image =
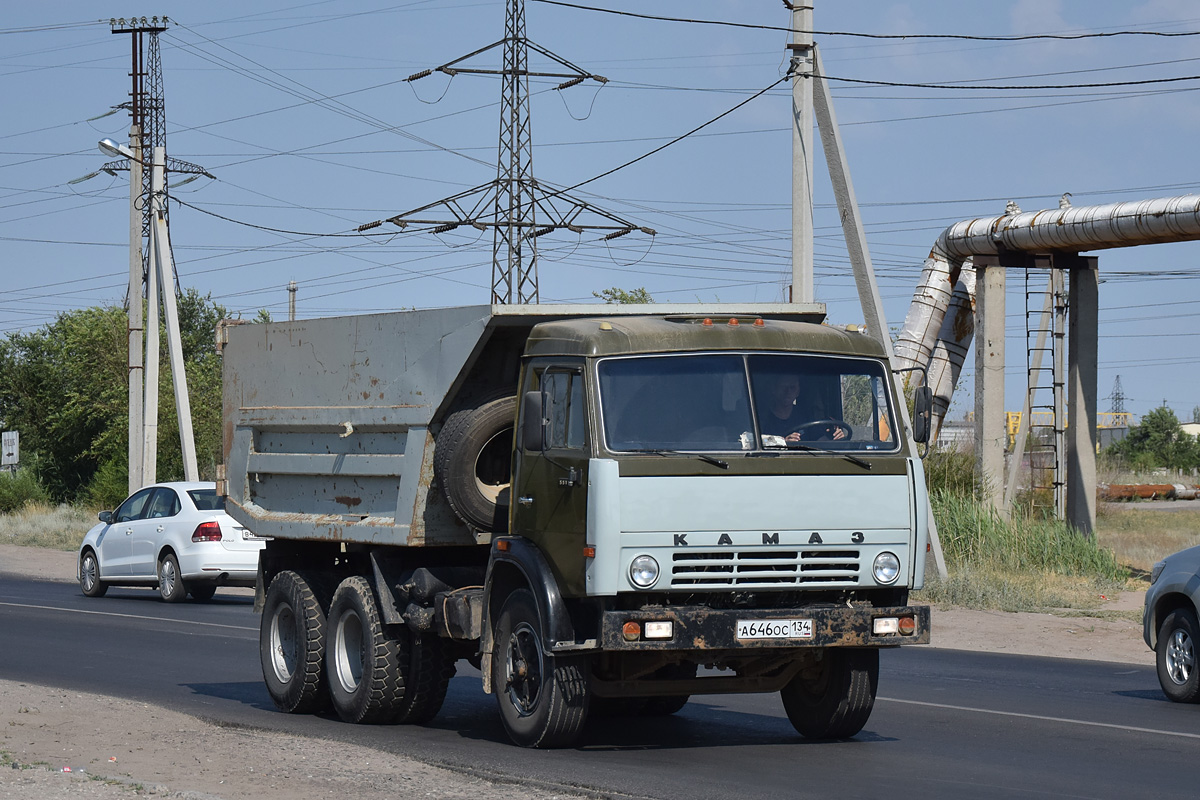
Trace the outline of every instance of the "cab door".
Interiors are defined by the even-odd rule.
[[[525,392],[536,390],[541,394],[543,450],[528,450],[524,441],[517,442],[519,456],[513,532],[531,539],[548,559],[564,596],[581,596],[585,594],[584,578],[587,510],[587,475],[589,452],[587,429],[587,395],[582,364],[548,364],[534,366],[525,384]]]

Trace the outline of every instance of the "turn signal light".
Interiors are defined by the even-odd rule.
[[[641,627],[639,623],[635,621],[630,621],[623,624],[622,632],[624,639],[631,642],[640,639],[641,635]]]
[[[585,546],[583,549],[583,554],[585,558],[595,558],[596,552],[596,548],[593,546]]]
[[[222,533],[219,524],[215,521],[208,521],[200,524],[195,530],[191,538],[193,542],[220,541],[222,538]]]
[[[906,616],[899,618],[898,626],[900,634],[906,636],[913,635],[916,627],[914,618]]]

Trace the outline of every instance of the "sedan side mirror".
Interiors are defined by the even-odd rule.
[[[99,521],[106,524],[111,524],[113,517],[113,511],[101,511],[98,515]]]
[[[523,449],[532,452],[542,452],[545,448],[542,396],[540,391],[525,392],[523,399],[521,440]]]

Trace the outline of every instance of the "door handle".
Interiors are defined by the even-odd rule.
[[[161,525],[159,525],[156,530],[160,533],[164,531],[165,530],[165,526]]]
[[[522,496],[518,498],[518,504],[524,506],[530,506],[534,503],[534,498],[529,496]]]

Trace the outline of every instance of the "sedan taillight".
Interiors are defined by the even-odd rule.
[[[208,521],[200,524],[195,530],[191,538],[193,542],[218,541],[222,540],[222,532],[218,523],[214,521]]]

